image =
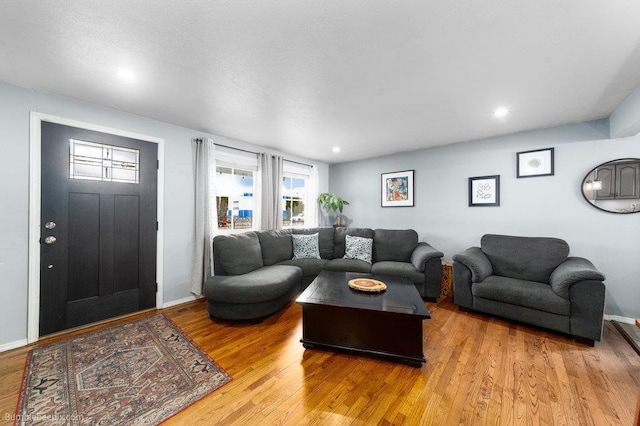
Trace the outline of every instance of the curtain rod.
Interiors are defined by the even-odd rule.
[[[238,148],[221,144],[215,143],[214,144],[215,146],[219,146],[222,147],[236,150],[253,154],[260,154],[257,152]]]
[[[214,145],[226,148],[232,149],[257,155],[261,153],[253,151],[242,149],[230,146],[216,143],[214,143]],[[287,159],[285,157],[285,161],[310,167],[314,167],[314,165],[309,164],[296,161]]]

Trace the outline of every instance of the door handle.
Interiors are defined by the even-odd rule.
[[[57,241],[56,237],[52,236],[47,236],[44,240],[45,243],[48,244],[52,244],[56,242]]]

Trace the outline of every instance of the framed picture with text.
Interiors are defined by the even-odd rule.
[[[500,175],[491,175],[493,176],[470,177],[468,183],[469,206],[500,206]]]
[[[517,153],[517,178],[547,176],[554,175],[554,148],[547,148],[544,149],[520,152]]]
[[[381,176],[381,207],[399,207],[414,206],[414,170],[398,171],[400,172],[383,173]]]

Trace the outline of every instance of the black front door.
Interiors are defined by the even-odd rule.
[[[39,333],[43,335],[156,306],[157,184],[157,147],[154,143],[47,122],[43,122],[41,129],[41,226],[40,313]]]

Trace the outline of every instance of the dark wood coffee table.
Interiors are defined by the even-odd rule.
[[[365,274],[323,271],[295,301],[302,306],[303,334],[301,341],[305,348],[320,348],[347,352],[371,356],[379,356],[420,368],[426,361],[423,352],[422,320],[430,318],[430,314],[413,283],[408,278]],[[388,288],[384,292],[371,294],[351,289],[348,285],[349,280],[363,277],[371,278],[384,282]]]

